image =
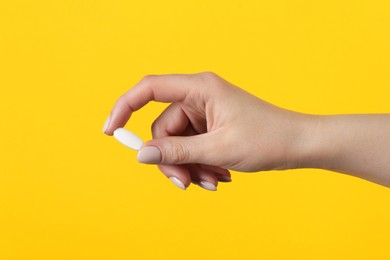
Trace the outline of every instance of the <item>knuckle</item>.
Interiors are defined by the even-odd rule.
[[[140,82],[143,84],[147,84],[146,85],[151,83],[157,76],[155,75],[150,74],[148,75],[143,76],[143,77]]]
[[[123,107],[127,107],[128,105],[127,103],[125,94],[122,95],[118,98],[116,102],[116,106],[123,108]]]
[[[189,158],[189,152],[188,150],[182,143],[178,142],[174,142],[173,144],[172,142],[171,153],[171,159],[173,163],[178,163],[187,162]]]
[[[200,85],[204,85],[210,87],[211,87],[214,89],[219,89],[219,88],[224,86],[224,83],[221,77],[215,73],[210,71],[205,71],[207,72],[203,72],[199,73],[199,77],[202,84]]]
[[[219,76],[215,73],[211,71],[204,71],[206,72],[202,72],[201,71],[200,76],[206,80],[213,81],[215,81],[219,79]]]

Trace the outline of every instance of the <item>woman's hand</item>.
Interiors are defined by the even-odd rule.
[[[148,141],[138,153],[138,162],[157,164],[160,170],[178,186],[183,189],[189,186],[191,182],[195,183],[209,190],[216,190],[219,181],[227,182],[231,180],[228,169],[248,172],[278,169],[287,169],[299,167],[309,148],[306,138],[311,128],[316,126],[316,117],[297,113],[279,108],[264,101],[244,91],[211,72],[205,72],[196,74],[149,75],[145,77],[136,85],[118,99],[111,113],[104,130],[105,134],[112,135],[114,130],[125,125],[132,113],[143,107],[151,100],[171,103],[168,107],[155,121],[152,126],[153,140]]]

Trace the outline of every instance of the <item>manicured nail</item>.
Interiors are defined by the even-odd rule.
[[[138,152],[137,158],[138,162],[142,163],[151,164],[159,163],[161,160],[161,153],[159,149],[155,146],[146,146],[142,148]]]
[[[186,189],[185,185],[178,179],[179,178],[173,177],[168,178],[178,187],[183,190],[187,190]]]
[[[110,115],[106,120],[103,127],[103,133],[105,133],[110,123]]]
[[[218,176],[218,180],[222,182],[231,182],[232,180],[230,176],[223,175],[219,175],[221,176]]]
[[[197,184],[203,188],[207,190],[214,191],[218,190],[217,189],[215,185],[209,182],[205,181],[201,181]]]

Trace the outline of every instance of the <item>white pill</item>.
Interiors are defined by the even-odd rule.
[[[136,135],[128,130],[127,130],[123,128],[119,128],[114,131],[114,136],[119,142],[128,147],[134,150],[140,150],[143,145],[143,141]]]

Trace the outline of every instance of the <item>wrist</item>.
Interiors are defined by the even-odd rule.
[[[328,128],[331,117],[322,115],[315,115],[303,114],[298,122],[298,128],[299,134],[294,145],[294,154],[295,154],[293,166],[292,168],[318,168],[325,169],[331,167],[332,157],[337,157],[337,151],[331,151],[335,146],[331,144],[337,141],[333,139]]]

